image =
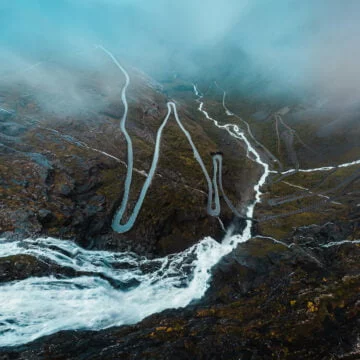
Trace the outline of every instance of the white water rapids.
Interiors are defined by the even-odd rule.
[[[63,276],[54,276],[32,277],[22,280],[5,283],[0,286],[0,346],[14,346],[29,342],[39,337],[67,329],[101,329],[112,326],[136,323],[151,314],[170,308],[184,307],[193,300],[201,298],[209,286],[210,270],[225,255],[231,252],[238,244],[251,238],[252,221],[248,219],[242,234],[233,236],[230,231],[221,244],[208,237],[181,253],[154,260],[149,260],[131,253],[115,253],[103,251],[87,251],[70,242],[51,238],[10,242],[5,239],[0,239],[0,257],[24,254],[34,256],[41,262],[56,264],[64,268],[71,268],[82,273],[77,276],[70,278]],[[247,148],[248,156],[265,170],[254,188],[255,198],[246,211],[246,218],[252,218],[255,206],[261,199],[261,188],[270,172],[268,164],[262,161],[259,154],[236,124],[220,125],[204,111],[201,103],[199,110],[219,128],[228,131],[230,135],[244,142]],[[176,104],[168,103],[168,116],[172,108],[177,121]],[[122,91],[122,101],[126,103],[125,93]],[[133,155],[128,153],[128,160]]]

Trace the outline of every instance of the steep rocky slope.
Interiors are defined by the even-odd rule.
[[[360,159],[357,137],[359,123],[346,120],[341,127],[333,117],[309,105],[259,102],[255,105],[231,94],[227,107],[242,117],[226,115],[219,88],[205,92],[204,105],[207,111],[221,123],[235,123],[251,138],[243,119],[248,122],[254,136],[263,146],[251,141],[263,158],[271,164],[272,173],[263,189],[262,203],[256,207],[252,239],[238,246],[213,269],[209,288],[204,297],[183,309],[168,310],[151,316],[137,324],[98,331],[63,331],[22,346],[1,349],[3,359],[292,359],[359,359],[360,222],[359,164],[341,168],[336,165]],[[35,99],[23,100],[24,84],[1,91],[3,106],[14,111],[1,113],[1,230],[6,237],[50,235],[68,240],[74,239],[83,246],[91,249],[131,250],[151,257],[182,250],[208,234],[221,240],[224,233],[218,220],[206,215],[206,183],[187,142],[173,119],[164,132],[159,167],[135,227],[124,235],[115,234],[110,227],[112,217],[121,200],[126,167],[126,146],[118,125],[123,111],[118,96],[123,80],[115,71],[92,73],[94,93],[84,73],[85,88],[96,107],[86,108],[82,114],[51,112]],[[133,69],[131,75],[133,81],[129,91],[130,108],[128,128],[134,143],[136,168],[128,213],[130,213],[151,162],[156,132],[166,113],[166,101],[175,98],[183,124],[190,132],[211,173],[211,152],[222,151],[224,160],[224,189],[241,212],[254,196],[252,189],[263,170],[247,157],[244,144],[217,128],[200,113],[190,82],[170,81],[164,89]],[[0,283],[52,274],[59,278],[87,275],[32,256],[18,255],[0,259]],[[241,231],[242,223],[236,222],[222,199],[221,219],[225,225],[235,224],[235,231]],[[324,166],[335,168],[310,172],[288,171],[293,168],[310,169]]]
[[[206,212],[207,187],[204,176],[194,158],[189,144],[172,117],[162,137],[160,162],[153,182],[134,229],[123,235],[115,234],[110,226],[113,215],[122,198],[126,169],[126,145],[118,124],[123,112],[120,93],[124,80],[112,63],[104,63],[100,69],[84,70],[76,74],[84,94],[62,94],[66,89],[56,90],[43,88],[42,83],[29,85],[25,82],[4,85],[0,92],[4,110],[0,112],[1,202],[0,232],[5,237],[31,237],[46,235],[68,239],[74,239],[84,247],[119,250],[133,250],[140,254],[165,254],[182,250],[208,234],[221,240],[223,232],[219,219],[208,216]],[[134,174],[128,210],[130,214],[146,177],[153,155],[156,133],[166,114],[167,97],[162,93],[160,86],[144,75],[134,70],[128,96],[130,109],[127,127],[134,144]],[[190,113],[186,104],[182,102],[179,106],[179,114],[185,127],[189,130],[211,175],[212,167],[210,153],[222,150],[224,154],[224,185],[226,192],[240,210],[244,207],[251,196],[249,183],[255,182],[259,169],[248,159],[241,143],[234,141],[227,133],[218,133],[197,114]],[[55,64],[46,65],[47,72],[62,75],[73,76],[76,69],[59,69]],[[222,207],[221,219],[225,225],[231,222],[233,216],[224,203]],[[77,103],[74,99],[75,95],[81,98]]]

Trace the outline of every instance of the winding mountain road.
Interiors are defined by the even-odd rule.
[[[269,164],[267,162],[263,161],[260,155],[255,148],[254,148],[249,140],[241,130],[238,125],[234,124],[229,124],[221,125],[218,121],[213,118],[209,116],[208,112],[203,108],[205,104],[201,101],[202,97],[196,85],[193,84],[194,93],[198,98],[199,105],[198,110],[204,115],[206,119],[212,121],[217,128],[227,131],[232,137],[244,143],[247,149],[247,157],[251,160],[255,162],[264,168],[264,174],[260,179],[258,183],[254,188],[255,192],[255,201],[256,203],[260,202],[261,196],[262,194],[260,190],[265,183],[269,173],[271,173]]]
[[[119,233],[124,233],[129,231],[133,227],[140,212],[147,193],[155,174],[159,158],[162,135],[164,129],[172,113],[174,114],[177,123],[187,139],[192,149],[194,157],[200,166],[205,177],[208,189],[207,211],[210,216],[219,217],[221,209],[218,185],[219,180],[220,190],[226,203],[236,216],[245,219],[250,219],[240,214],[225,193],[222,184],[222,157],[219,153],[213,156],[213,177],[211,179],[204,163],[190,134],[181,121],[178,114],[175,102],[171,101],[167,103],[168,112],[157,132],[152,163],[146,179],[137,200],[133,210],[127,221],[123,225],[122,223],[128,204],[132,180],[133,164],[133,148],[131,138],[126,129],[126,123],[128,112],[128,104],[126,94],[128,88],[130,84],[130,77],[127,72],[117,60],[113,54],[102,46],[97,47],[106,53],[125,77],[125,84],[121,92],[121,99],[124,106],[124,113],[120,122],[120,131],[124,134],[127,144],[127,171],[124,188],[124,193],[120,207],[116,212],[112,224],[113,230]],[[236,135],[245,141],[244,135]],[[233,130],[236,132],[238,128],[236,125]]]
[[[11,346],[23,344],[42,336],[67,329],[90,329],[97,330],[117,325],[136,323],[151,314],[170,308],[184,307],[194,300],[202,297],[208,288],[211,275],[211,268],[225,255],[231,252],[240,243],[248,241],[252,236],[252,219],[255,207],[261,200],[261,189],[270,173],[268,164],[262,160],[260,155],[236,124],[220,125],[204,111],[201,104],[199,110],[217,126],[245,144],[248,157],[259,165],[264,171],[254,186],[255,197],[247,207],[245,227],[241,234],[233,235],[230,228],[221,244],[210,237],[200,239],[195,245],[180,253],[167,256],[159,259],[149,260],[127,252],[118,254],[104,251],[90,251],[82,249],[70,241],[50,238],[44,239],[10,241],[6,239],[1,239],[1,257],[24,254],[32,257],[35,261],[51,263],[63,268],[70,268],[76,271],[73,277],[53,276],[30,277],[23,280],[12,281],[2,284],[0,295],[0,302],[8,305],[0,312],[0,346]],[[194,155],[204,173],[208,186],[208,210],[214,214],[220,212],[219,191],[223,193],[226,202],[231,209],[231,203],[224,194],[222,182],[222,155],[216,154],[212,157],[214,170],[212,180],[207,172],[202,160],[190,135],[181,122],[174,102],[169,102],[167,106],[168,112],[158,131],[152,165],[132,214],[125,225],[120,225],[129,197],[133,168],[133,159],[131,138],[126,131],[126,120],[128,109],[126,97],[126,90],[130,83],[130,79],[125,71],[110,52],[104,48],[99,47],[112,59],[114,63],[125,75],[126,82],[121,94],[125,110],[120,126],[128,145],[128,169],[125,184],[124,197],[112,225],[120,231],[127,231],[134,223],[155,172],[160,149],[162,132],[172,113],[192,147]]]
[[[279,167],[280,171],[283,167],[283,166],[279,159],[263,144],[258,141],[254,135],[252,131],[249,123],[240,116],[229,110],[229,109],[226,104],[226,98],[227,94],[226,91],[215,82],[215,84],[219,90],[221,90],[223,93],[222,101],[222,105],[227,116],[236,118],[244,124],[246,128],[248,134],[255,144],[263,150],[269,157],[272,161],[277,163]]]

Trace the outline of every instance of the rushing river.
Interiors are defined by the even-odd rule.
[[[26,279],[2,284],[0,288],[0,346],[11,346],[26,343],[42,336],[66,329],[101,329],[112,326],[135,323],[149,315],[170,308],[184,307],[193,300],[201,298],[209,286],[210,270],[222,257],[230,252],[240,243],[250,239],[254,209],[261,197],[261,188],[270,172],[268,164],[262,161],[260,155],[236,124],[220,125],[206,113],[201,102],[199,110],[217,126],[244,143],[249,157],[263,168],[263,173],[254,188],[255,196],[253,201],[246,210],[246,225],[241,235],[227,234],[221,244],[208,236],[184,252],[153,260],[149,260],[131,253],[115,253],[103,251],[87,251],[70,242],[51,238],[41,239],[30,239],[12,242],[0,238],[0,257],[23,254],[34,256],[41,262],[56,264],[64,268],[70,268],[82,274],[71,278],[60,276],[31,277]],[[221,177],[222,156],[218,155],[213,156],[214,175],[211,179],[189,133],[181,124],[174,101],[167,104],[168,112],[158,132],[152,165],[132,214],[124,225],[120,223],[127,205],[133,167],[133,159],[131,139],[127,134],[125,126],[127,112],[126,89],[131,79],[112,54],[102,47],[124,74],[126,81],[121,97],[125,110],[120,126],[128,144],[128,170],[125,186],[125,195],[113,221],[114,231],[125,232],[134,225],[156,169],[160,149],[161,133],[172,112],[179,126],[184,133],[192,147],[194,155],[205,175],[208,187],[208,202],[207,209],[210,215],[217,216],[220,210],[219,199],[219,190],[223,192]],[[223,194],[228,206],[236,212],[235,208]]]

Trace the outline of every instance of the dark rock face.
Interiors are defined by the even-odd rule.
[[[49,223],[52,220],[53,216],[52,212],[46,209],[40,209],[38,213],[38,217],[40,222],[43,224]]]
[[[356,223],[347,222],[343,221],[343,222],[338,221],[337,223],[329,222],[323,225],[314,225],[300,227],[295,230],[293,234],[293,240],[295,244],[310,246],[316,246],[320,244],[325,245],[332,242],[338,242],[346,239],[353,234],[354,230],[357,226]]]
[[[18,136],[22,134],[26,131],[26,128],[23,126],[17,123],[13,122],[8,122],[4,121],[0,123],[0,132],[5,135],[10,136]]]
[[[15,255],[2,258],[0,258],[0,283],[12,281],[25,279],[29,277],[35,277],[46,276],[56,274],[59,276],[66,276],[71,277],[75,276],[77,272],[70,268],[63,268],[55,264],[47,263],[29,255]]]
[[[326,360],[331,359],[358,359],[360,355],[358,347],[360,304],[359,300],[360,278],[360,247],[356,244],[335,245],[327,248],[318,245],[311,249],[300,245],[286,246],[262,239],[252,239],[248,243],[240,244],[236,250],[224,258],[213,270],[211,285],[204,298],[184,309],[170,310],[151,316],[136,325],[109,329],[97,332],[87,331],[67,331],[43,338],[27,345],[15,348],[3,349],[2,354],[4,359],[192,359],[245,359],[249,360],[292,359]],[[323,234],[338,236],[328,223],[322,229]],[[307,237],[312,237],[311,229]]]

